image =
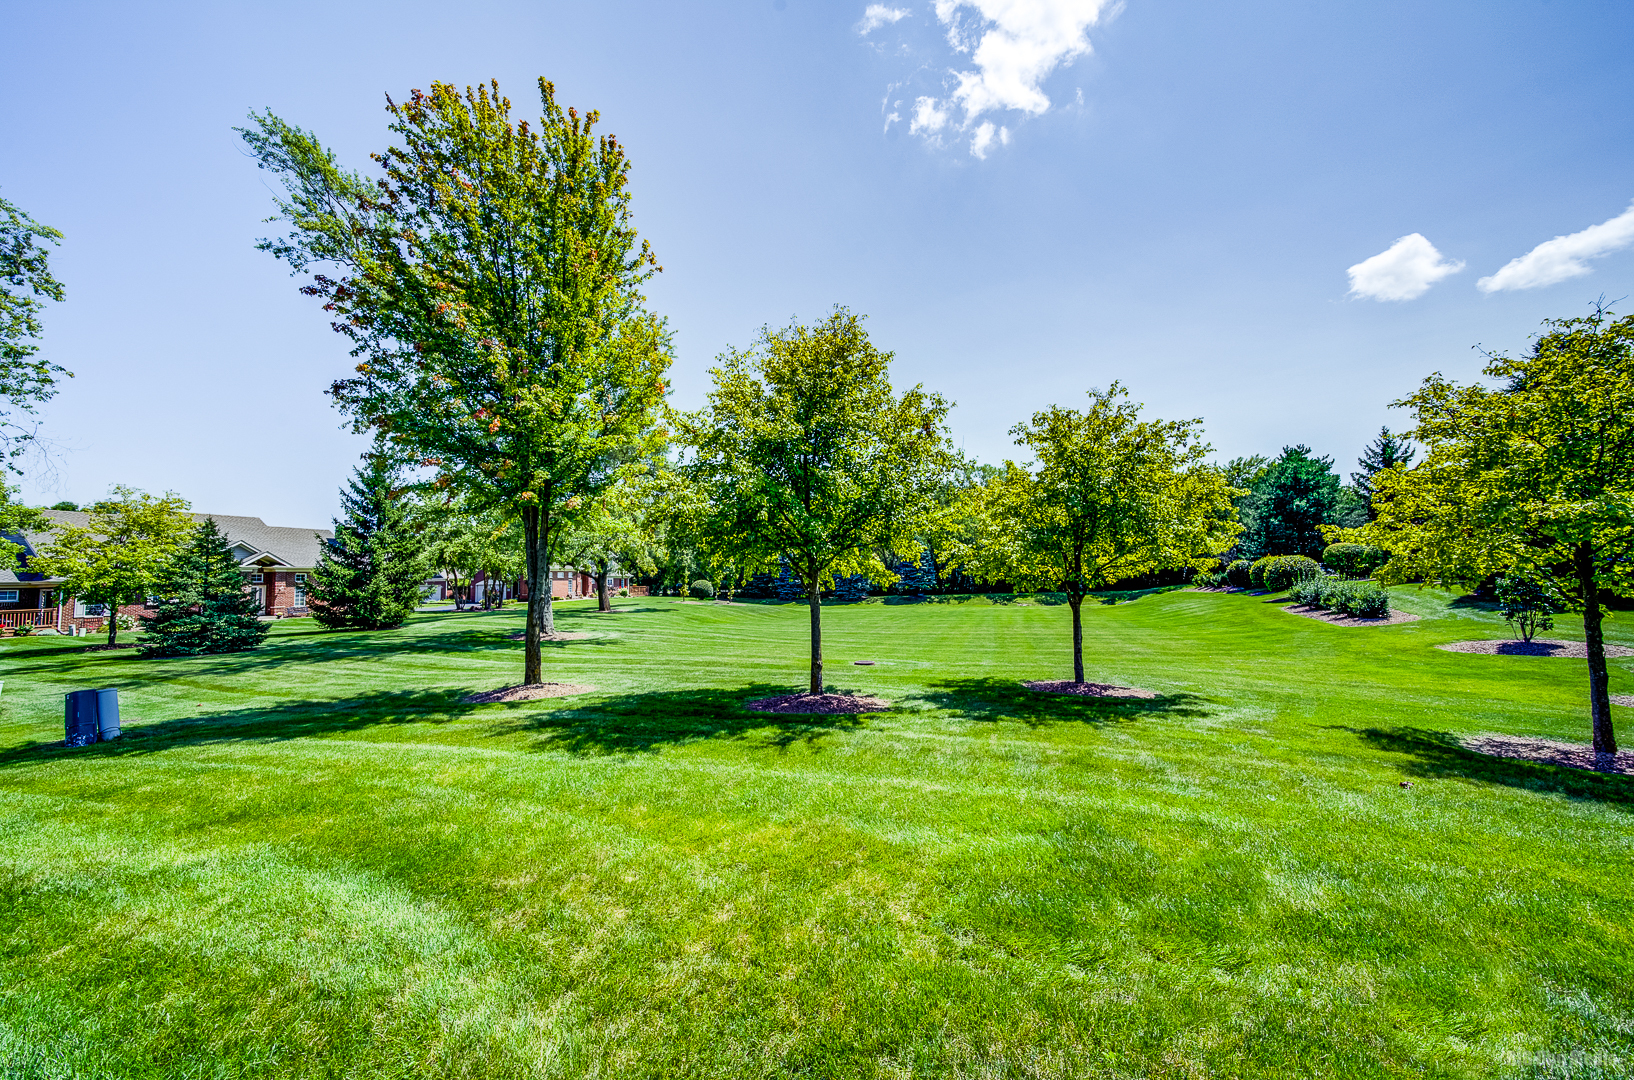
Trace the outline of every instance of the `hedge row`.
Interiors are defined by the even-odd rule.
[[[1301,581],[1294,585],[1289,595],[1294,602],[1357,617],[1370,618],[1387,618],[1390,610],[1388,591],[1376,582],[1347,580],[1331,577],[1317,576]]]
[[[1320,575],[1320,565],[1310,558],[1303,556],[1268,556],[1254,562],[1249,569],[1249,581],[1253,587],[1275,592],[1286,590],[1296,583]]]

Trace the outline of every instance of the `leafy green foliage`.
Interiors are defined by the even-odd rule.
[[[632,574],[655,572],[659,561],[666,487],[663,479],[654,475],[647,464],[627,469],[620,481],[603,492],[575,519],[561,543],[562,561],[591,570],[595,579],[600,610],[611,611],[611,594],[606,584],[614,567]]]
[[[1356,526],[1366,521],[1365,508],[1356,494],[1342,487],[1329,457],[1315,456],[1308,446],[1285,446],[1277,460],[1260,465],[1264,458],[1236,459],[1227,469],[1249,493],[1236,499],[1237,513],[1245,528],[1236,548],[1243,557],[1257,558],[1269,555],[1291,555],[1320,556],[1324,546],[1321,525]]]
[[[1254,562],[1250,568],[1249,577],[1251,586],[1273,592],[1279,592],[1287,589],[1296,583],[1310,579],[1320,574],[1320,566],[1316,561],[1303,556],[1267,556]]]
[[[1554,615],[1567,609],[1551,582],[1534,577],[1514,573],[1496,578],[1495,593],[1500,615],[1511,623],[1524,641],[1531,641],[1537,632],[1551,630],[1554,625]]]
[[[1358,462],[1359,471],[1351,473],[1353,489],[1366,504],[1370,521],[1377,515],[1372,505],[1376,489],[1375,479],[1380,472],[1390,469],[1405,469],[1411,466],[1418,452],[1406,438],[1391,433],[1388,427],[1381,427],[1379,435],[1365,448]]]
[[[1348,575],[1365,577],[1371,575],[1388,561],[1389,553],[1382,548],[1372,545],[1349,543],[1338,543],[1327,546],[1322,552],[1322,563],[1331,569]]]
[[[1315,575],[1295,582],[1289,592],[1289,597],[1293,602],[1334,611],[1342,614],[1364,618],[1384,618],[1390,615],[1390,598],[1387,590],[1377,582],[1348,580],[1321,575]]]
[[[490,584],[515,581],[523,577],[525,566],[520,521],[513,517],[507,518],[498,508],[474,509],[469,500],[459,500],[442,507],[423,507],[428,532],[432,537],[430,565],[444,571],[448,584],[455,592],[457,603],[462,592],[469,590],[476,575],[480,572]],[[483,607],[502,605],[502,592],[491,585],[484,590]]]
[[[699,537],[710,552],[727,553],[737,571],[772,570],[783,557],[804,582],[811,614],[810,693],[823,692],[820,594],[838,576],[865,572],[880,582],[895,580],[880,554],[918,551],[918,539],[952,459],[944,424],[949,403],[917,386],[896,395],[888,379],[891,356],[868,341],[860,317],[838,307],[828,318],[814,324],[764,329],[754,348],[726,352],[711,372],[715,384],[706,409],[680,418],[693,455],[687,470],[699,498]]]
[[[1065,592],[1072,612],[1074,680],[1084,682],[1080,604],[1091,589],[1156,570],[1189,567],[1207,571],[1219,562],[1212,554],[1228,547],[1239,528],[1231,513],[1230,492],[1222,472],[1204,461],[1211,448],[1201,440],[1200,421],[1140,421],[1140,406],[1122,400],[1127,392],[1115,382],[1105,391],[1090,390],[1090,408],[1083,413],[1054,406],[1011,430],[1018,444],[1030,449],[1037,464],[1030,469],[1009,461],[978,496],[982,525],[962,561],[982,574],[1015,582],[1018,588]]]
[[[358,466],[340,498],[345,517],[334,521],[334,539],[326,546],[309,582],[309,603],[315,620],[329,629],[386,629],[400,627],[424,597],[424,583],[430,568],[429,554],[400,485],[399,473],[383,455],[371,454]]]
[[[186,501],[171,492],[160,498],[123,486],[115,486],[106,498],[90,507],[87,527],[55,524],[50,541],[31,563],[32,570],[64,579],[63,592],[85,603],[108,606],[108,644],[116,644],[119,624],[114,611],[117,605],[144,600],[179,550],[190,541],[195,526]]]
[[[663,442],[653,419],[665,393],[671,345],[663,322],[644,310],[639,287],[656,269],[656,260],[630,222],[629,160],[617,138],[592,134],[600,116],[558,106],[551,82],[539,80],[542,114],[537,126],[510,121],[510,105],[494,84],[461,93],[444,82],[388,106],[399,143],[375,157],[384,175],[374,183],[343,169],[315,137],[266,111],[242,135],[262,167],[278,173],[287,193],[278,206],[292,234],[260,245],[299,271],[339,266],[340,276],[315,271],[305,291],[319,298],[361,359],[355,375],[330,388],[336,404],[408,462],[438,470],[437,483],[522,521],[529,591],[524,680],[542,681],[540,638],[553,628],[549,568],[565,529],[618,477],[621,465]]]
[[[244,574],[230,545],[211,517],[194,529],[187,545],[176,551],[154,585],[160,603],[154,616],[143,616],[143,656],[163,657],[238,652],[260,646],[270,626],[259,619],[259,605],[246,586]]]
[[[1411,469],[1387,469],[1374,476],[1376,520],[1342,538],[1377,544],[1393,553],[1383,572],[1394,580],[1472,583],[1500,573],[1535,579],[1584,612],[1594,749],[1605,754],[1616,751],[1602,631],[1602,594],[1634,595],[1634,319],[1598,309],[1589,317],[1551,320],[1526,357],[1493,356],[1484,372],[1500,386],[1457,385],[1437,373],[1400,404],[1414,409],[1417,426],[1409,435],[1428,449],[1425,461]]]
[[[1225,572],[1228,583],[1232,586],[1239,588],[1249,588],[1253,583],[1251,577],[1251,564],[1248,560],[1240,559],[1232,562],[1228,565]]]
[[[8,468],[17,471],[11,461],[26,450],[36,431],[15,413],[34,413],[37,404],[55,396],[57,376],[73,376],[59,365],[36,358],[43,329],[40,317],[45,300],[63,301],[65,288],[50,274],[48,245],[56,246],[63,235],[57,230],[38,223],[12,203],[0,197],[0,399],[8,407],[0,409],[0,438]]]
[[[688,592],[693,599],[702,600],[714,599],[715,593],[714,585],[708,579],[700,579],[692,582],[689,587]]]

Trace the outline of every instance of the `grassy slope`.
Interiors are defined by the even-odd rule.
[[[651,601],[612,617],[565,604],[564,624],[598,636],[551,649],[550,677],[599,686],[596,696],[514,705],[460,706],[458,696],[520,675],[519,613],[423,615],[399,633],[324,635],[306,622],[279,624],[264,650],[233,657],[151,662],[38,637],[0,644],[0,1076],[767,1076],[1618,1075],[1634,1061],[1629,781],[1521,764],[1484,763],[1451,745],[1456,734],[1487,730],[1587,738],[1582,662],[1444,653],[1432,643],[1505,632],[1489,613],[1408,591],[1398,603],[1433,617],[1393,628],[1334,628],[1243,595],[1168,593],[1086,612],[1090,677],[1157,689],[1157,701],[1109,704],[1028,695],[1014,682],[1070,672],[1066,608],[1020,604],[863,604],[824,612],[834,682],[900,701],[886,716],[767,719],[737,703],[803,683],[804,608]],[[81,751],[55,749],[65,688],[120,685],[130,739]],[[1613,692],[1634,692],[1628,661],[1614,661]]]

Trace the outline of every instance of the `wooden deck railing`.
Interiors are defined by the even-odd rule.
[[[54,626],[56,621],[56,608],[39,610],[24,610],[0,611],[0,628],[15,629],[20,626]]]

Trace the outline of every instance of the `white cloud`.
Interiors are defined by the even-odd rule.
[[[945,99],[920,98],[920,114],[942,118],[936,125],[916,123],[912,130],[937,131],[951,120],[951,109],[962,109],[961,130],[974,130],[970,152],[983,159],[995,136],[994,124],[981,118],[993,112],[1018,111],[1026,115],[1041,115],[1052,106],[1040,84],[1056,69],[1091,51],[1087,30],[1118,10],[1118,0],[935,0],[935,15],[946,28],[948,42],[957,51],[970,53],[975,69],[950,71],[957,84]],[[1008,129],[1000,129],[1002,142],[1008,142]]]
[[[1634,204],[1618,216],[1570,235],[1559,236],[1538,245],[1526,254],[1509,262],[1492,275],[1478,280],[1477,287],[1485,292],[1541,287],[1591,273],[1592,269],[1585,260],[1603,256],[1634,244]]]
[[[917,99],[913,117],[910,123],[910,133],[922,132],[935,133],[941,130],[950,120],[950,114],[934,98],[922,96]]]
[[[873,3],[868,5],[857,27],[858,34],[865,35],[882,26],[895,24],[910,15],[910,10],[903,8],[893,8],[881,3]]]
[[[1350,294],[1381,301],[1397,301],[1414,299],[1428,290],[1435,282],[1462,269],[1465,263],[1449,261],[1421,234],[1413,233],[1398,239],[1389,249],[1348,268]]]

